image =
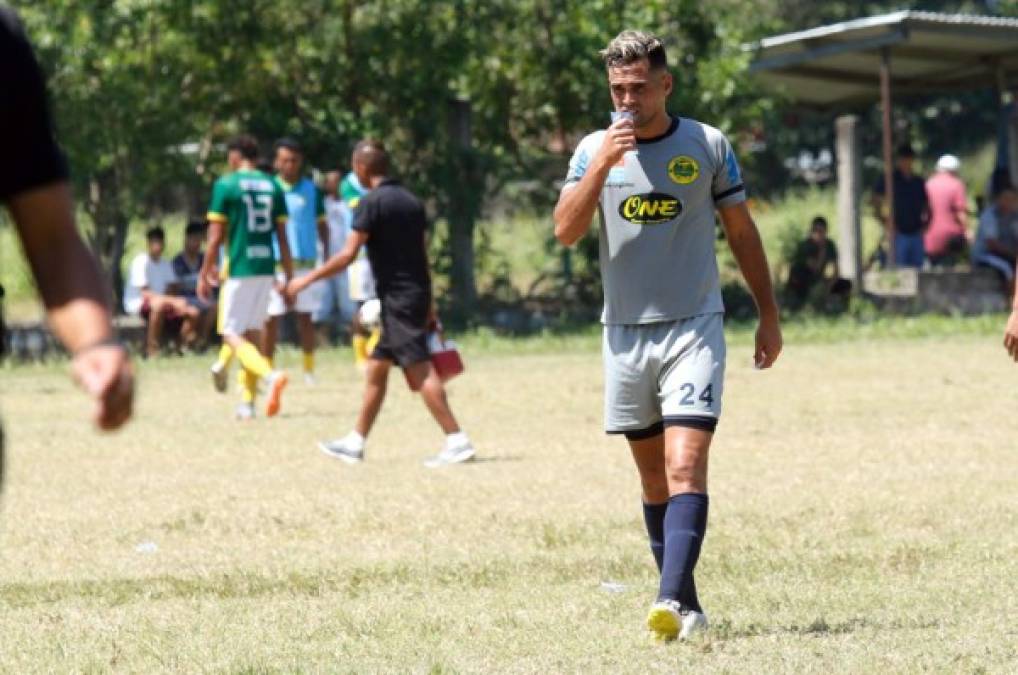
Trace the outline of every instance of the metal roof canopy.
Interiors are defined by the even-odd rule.
[[[756,54],[749,70],[765,82],[779,88],[791,99],[802,104],[826,107],[838,107],[871,102],[880,98],[880,82],[876,75],[885,60],[894,64],[889,80],[897,94],[917,94],[990,87],[1003,91],[1018,86],[1018,19],[911,11],[900,11],[767,38],[747,47]]]
[[[768,38],[748,47],[756,54],[749,71],[780,89],[797,103],[825,107],[844,107],[881,100],[883,122],[884,198],[887,209],[887,242],[889,263],[895,265],[895,210],[893,184],[892,90],[908,95],[988,87],[995,87],[1002,98],[1010,86],[1018,86],[1018,19],[911,11],[901,11]]]

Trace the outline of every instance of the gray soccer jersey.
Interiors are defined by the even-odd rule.
[[[627,153],[622,164],[611,169],[600,196],[600,262],[605,298],[602,320],[605,324],[642,324],[679,320],[702,314],[723,312],[715,250],[715,207],[735,205],[746,199],[741,173],[729,141],[719,130],[688,118],[674,118],[668,132],[657,138],[638,141],[638,152]],[[581,180],[607,133],[603,130],[587,135],[577,147],[569,165],[565,189]]]

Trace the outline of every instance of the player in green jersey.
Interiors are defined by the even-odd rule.
[[[229,143],[227,159],[231,172],[216,181],[207,218],[209,222],[208,246],[199,277],[197,292],[200,298],[207,301],[210,297],[211,286],[219,282],[214,262],[218,259],[220,247],[225,241],[227,274],[220,295],[223,340],[232,348],[244,370],[243,400],[237,411],[237,419],[250,419],[254,414],[254,400],[259,378],[266,378],[269,393],[266,408],[268,417],[277,414],[281,405],[281,395],[287,383],[286,373],[275,371],[255,345],[260,344],[260,333],[268,315],[269,296],[274,284],[276,258],[273,247],[273,234],[277,234],[281,262],[286,280],[292,279],[292,262],[285,232],[287,210],[282,190],[271,176],[256,169],[258,146],[254,138],[243,134]],[[217,380],[217,389],[225,388],[226,368],[213,366],[213,375]]]

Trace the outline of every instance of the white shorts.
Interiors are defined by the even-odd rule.
[[[664,426],[685,426],[713,432],[720,415],[726,352],[722,314],[717,313],[691,317],[683,320],[639,325],[608,325],[604,327],[605,407],[605,431],[610,434],[623,434],[635,439],[650,437],[662,433]]]
[[[226,335],[242,336],[248,330],[262,330],[268,315],[269,295],[274,283],[274,278],[268,275],[260,276],[229,278],[223,284],[219,299],[221,310],[221,334]]]
[[[287,307],[284,299],[273,287],[270,292],[268,311],[269,316],[276,317],[284,315],[292,311],[300,313],[312,313],[318,310],[321,296],[321,285],[314,283],[298,294],[292,308]],[[294,278],[299,278],[307,275],[311,271],[304,269],[294,270]],[[279,273],[275,279],[282,284],[285,280],[284,274]]]
[[[356,302],[364,302],[376,298],[377,296],[374,276],[369,261],[365,258],[358,258],[351,263],[347,270],[349,287],[350,298]]]

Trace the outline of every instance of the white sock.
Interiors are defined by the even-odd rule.
[[[447,435],[445,445],[446,449],[468,445],[470,442],[465,432],[459,431]]]
[[[363,450],[365,445],[366,438],[354,429],[344,438],[344,444],[355,450]]]

